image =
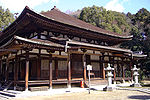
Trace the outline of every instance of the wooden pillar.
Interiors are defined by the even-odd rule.
[[[125,79],[125,75],[124,68],[124,64],[122,67],[122,75],[123,79]]]
[[[71,80],[72,78],[73,66],[73,53],[72,55],[71,53],[70,58],[71,70]]]
[[[18,75],[17,80],[19,80],[21,76],[20,71],[21,73],[21,61],[20,63],[21,60],[19,56],[18,59],[18,64],[17,75],[18,73],[17,77]]]
[[[17,61],[16,74],[16,82],[18,79],[19,73],[19,69],[20,65],[19,64],[20,59],[21,58],[17,57]]]
[[[6,64],[6,70],[5,77],[6,75],[5,81],[8,81],[9,73],[9,62],[8,57],[7,55]]]
[[[67,87],[70,88],[71,88],[71,55],[72,54],[68,53],[67,65],[68,77],[68,82]]]
[[[104,58],[104,53],[102,53],[102,61],[101,59],[102,63],[103,61],[102,66],[103,78],[105,81],[105,72],[104,67],[105,69]]]
[[[85,83],[86,81],[86,59],[85,52],[82,57],[83,65],[83,79]]]
[[[91,65],[91,61],[90,57],[92,57],[90,55],[86,55],[86,63],[87,65]]]
[[[3,63],[3,59],[1,59],[1,68],[2,66],[1,71],[1,80],[4,81],[4,68]]]
[[[113,62],[114,72],[114,76],[113,74],[114,78],[114,84],[116,81],[116,69],[114,61],[115,60],[113,56]]]
[[[15,58],[14,71],[14,90],[16,90],[16,82],[18,78],[18,73],[17,69],[18,65],[17,67],[18,62],[18,58],[16,53]]]
[[[25,91],[28,91],[28,86],[29,74],[29,50],[27,50],[26,53],[26,67],[25,80]]]
[[[133,66],[133,62],[131,58],[130,60],[130,65],[131,77],[131,82],[133,82],[133,72],[132,70]]]
[[[122,65],[121,63],[122,67],[122,75],[123,81],[125,81],[125,77],[124,66],[124,60],[123,62],[124,59],[122,57]]]
[[[117,72],[118,76],[118,77],[122,77],[120,75],[120,71],[119,60],[117,56],[117,70],[118,74]]]
[[[102,58],[103,57],[99,56],[99,60],[100,72],[100,78],[104,77],[103,76],[103,67]]]
[[[58,77],[58,59],[56,57],[55,62],[55,78],[57,81]]]
[[[20,61],[20,79],[24,79],[25,71],[24,72],[25,68],[23,65],[23,61]],[[20,57],[19,57],[20,59],[22,58]]]
[[[0,57],[0,81],[2,81],[2,57]]]
[[[41,75],[41,49],[39,49],[39,52],[37,62],[37,79],[40,79]]]
[[[52,89],[52,74],[53,76],[52,71],[52,54],[50,52],[49,57],[49,89]]]

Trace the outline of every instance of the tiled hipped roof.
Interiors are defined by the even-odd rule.
[[[125,36],[129,37],[126,35],[121,35],[121,34],[109,31],[103,29],[90,24],[78,19],[71,16],[62,12],[55,7],[49,11],[41,13],[43,15],[56,21],[64,23],[70,25],[74,26],[88,30],[89,30],[100,33],[109,35],[113,36],[117,36],[120,37],[123,36],[121,37]]]
[[[2,34],[0,34],[0,45],[1,45],[8,41],[13,35],[17,35],[21,34],[22,36],[26,34],[26,33],[39,32],[45,30],[47,31],[62,32],[62,34],[74,35],[78,37],[84,37],[88,39],[90,39],[101,40],[110,43],[111,41],[111,45],[119,44],[120,43],[132,39],[132,36],[121,35],[116,33],[105,30],[90,24],[75,18],[64,13],[60,11],[56,8],[54,8],[50,11],[39,14],[32,10],[28,7],[26,6],[25,8],[16,20],[10,25],[5,29],[2,32]]]

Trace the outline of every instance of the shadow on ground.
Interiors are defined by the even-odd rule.
[[[136,95],[132,96],[128,96],[129,99],[134,99],[143,100],[150,99],[150,96],[146,95]]]

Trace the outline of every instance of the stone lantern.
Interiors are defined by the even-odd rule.
[[[141,87],[141,86],[138,82],[138,76],[139,76],[138,72],[140,69],[135,67],[137,66],[135,64],[133,69],[131,69],[133,72],[134,80],[135,78],[133,86],[136,87]]]
[[[112,91],[113,89],[112,83],[112,79],[113,75],[112,72],[114,69],[115,68],[111,68],[110,64],[108,62],[108,67],[103,69],[107,72],[108,83],[107,86],[103,89],[107,91]]]

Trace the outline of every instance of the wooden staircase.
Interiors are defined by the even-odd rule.
[[[3,86],[0,87],[0,90],[5,91],[11,86],[13,82],[11,81],[6,81]]]

